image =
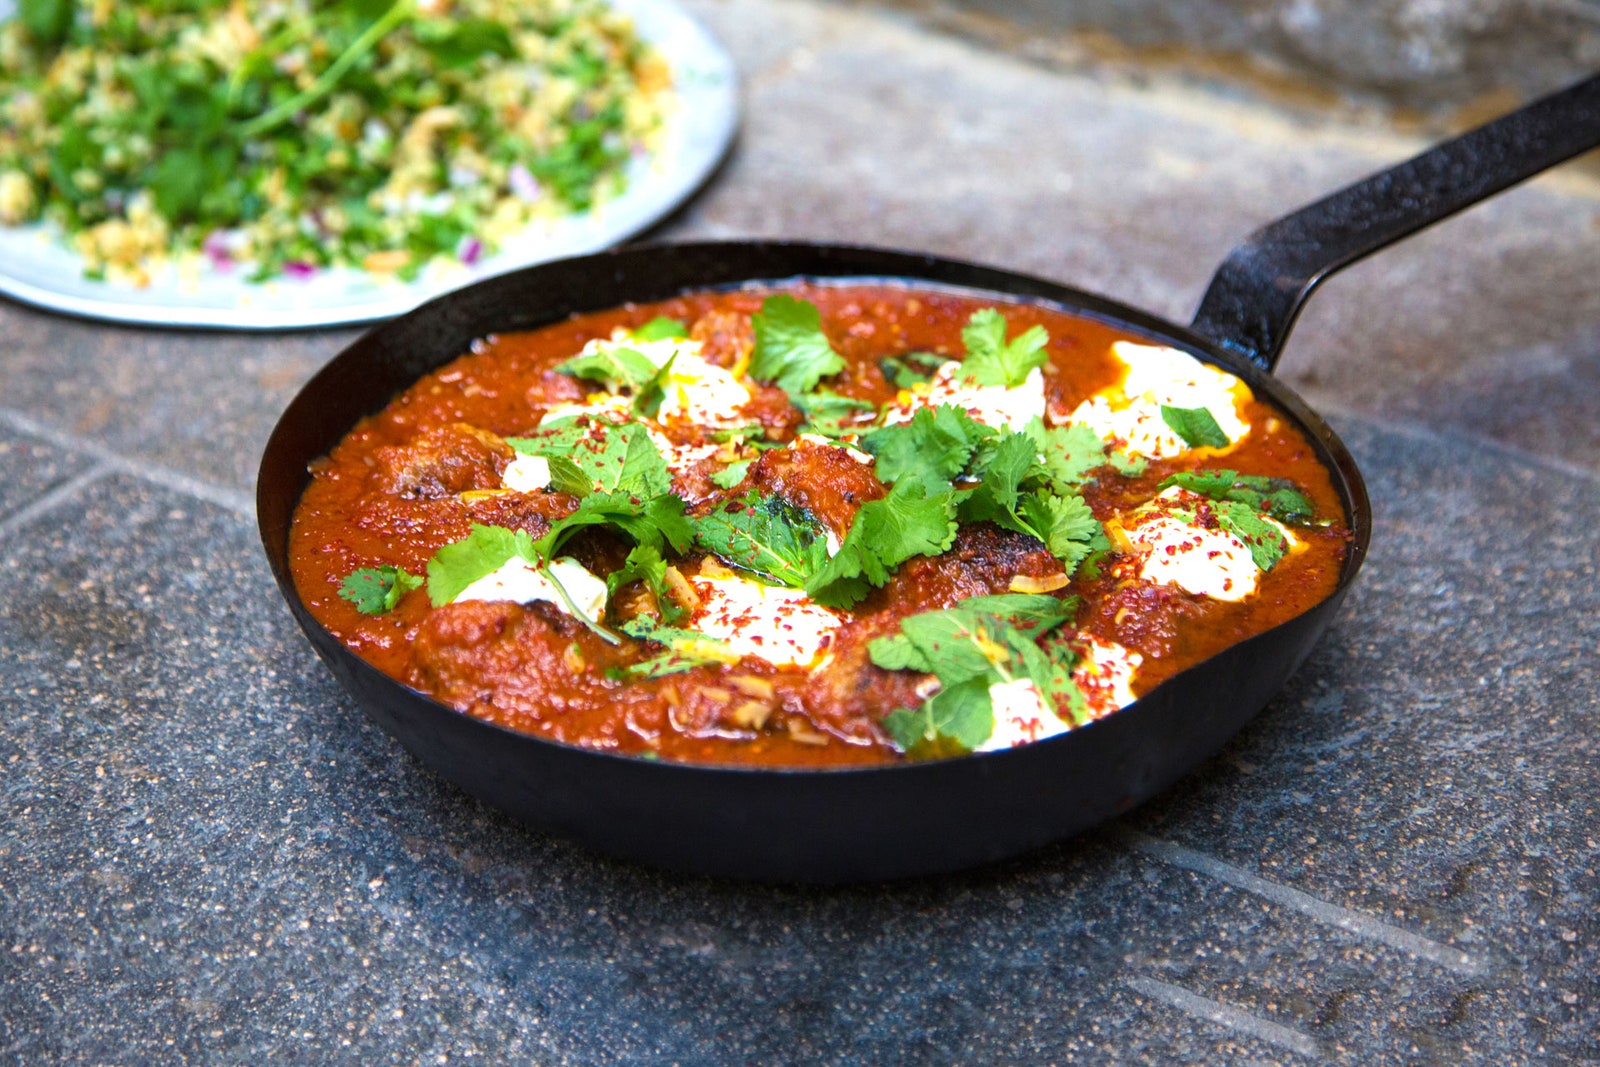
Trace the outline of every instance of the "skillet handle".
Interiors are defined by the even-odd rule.
[[[1216,272],[1193,320],[1192,330],[1269,371],[1276,365],[1283,345],[1308,295],[1323,279],[1359,259],[1589,149],[1600,146],[1600,76],[1595,76],[1435,147],[1391,169],[1370,176],[1255,231],[1231,251]]]

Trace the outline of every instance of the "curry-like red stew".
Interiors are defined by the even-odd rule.
[[[1048,737],[1114,711],[1182,669],[1305,610],[1335,589],[1348,538],[1338,496],[1309,443],[1241,382],[1188,356],[1055,309],[879,283],[706,293],[581,316],[533,332],[485,338],[357,426],[315,469],[295,517],[290,548],[295,582],[311,613],[358,654],[389,675],[473,716],[568,743],[674,760],[788,766],[862,764],[991,750]]]

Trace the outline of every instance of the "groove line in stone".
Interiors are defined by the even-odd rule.
[[[127,457],[105,446],[38,421],[18,411],[0,407],[0,422],[17,433],[37,438],[60,448],[87,456],[108,468],[213,504],[252,520],[255,516],[254,502],[250,495],[205,481],[171,468]]]
[[[1180,845],[1138,833],[1127,833],[1126,840],[1138,851],[1174,866],[1207,876],[1301,913],[1317,921],[1340,929],[1366,940],[1378,942],[1468,977],[1479,977],[1489,972],[1488,961],[1482,957],[1389,924],[1369,914],[1333,904],[1301,891],[1270,881],[1239,867]]]
[[[1302,1056],[1315,1057],[1321,1053],[1317,1043],[1311,1036],[1293,1028],[1259,1017],[1233,1005],[1197,994],[1178,986],[1141,976],[1124,978],[1124,984],[1138,993],[1161,1001],[1198,1019],[1217,1024]]]

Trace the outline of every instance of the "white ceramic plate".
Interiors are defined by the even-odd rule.
[[[198,279],[180,279],[175,270],[165,271],[144,287],[84,278],[82,261],[46,226],[0,227],[0,293],[53,310],[99,319],[147,324],[252,330],[305,328],[364,322],[398,315],[435,296],[481,278],[536,263],[605,249],[661,220],[696,191],[725,154],[737,125],[737,81],[732,61],[716,41],[671,0],[610,0],[613,7],[631,15],[641,36],[654,44],[671,65],[678,102],[657,155],[630,164],[626,193],[587,213],[538,223],[471,267],[436,264],[412,283],[349,269],[321,271],[303,281],[282,278],[256,285],[243,280],[242,271],[223,273],[204,270]],[[0,0],[0,21],[14,15],[15,0]]]

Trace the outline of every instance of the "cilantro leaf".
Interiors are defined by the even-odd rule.
[[[861,447],[876,457],[875,474],[884,482],[918,481],[932,489],[940,488],[963,475],[980,443],[997,435],[997,431],[973,419],[963,410],[952,405],[918,409],[909,421],[875,430],[861,437]]]
[[[1071,657],[1052,657],[1039,648],[1036,640],[1067,621],[1075,610],[1076,600],[1059,601],[1048,596],[1006,594],[964,599],[953,608],[923,613],[902,619],[900,633],[874,639],[867,646],[873,664],[888,670],[916,670],[934,674],[942,687],[918,709],[898,709],[886,717],[882,725],[902,751],[919,758],[971,751],[990,738],[994,728],[991,686],[1027,677],[1052,706],[1072,705]],[[1084,704],[1079,693],[1076,706]]]
[[[681,321],[662,316],[659,316],[631,331],[632,336],[638,340],[647,342],[670,339],[687,339],[689,335],[686,325]]]
[[[540,561],[531,536],[527,531],[473,524],[468,535],[461,540],[441,547],[427,565],[427,587],[432,606],[439,607],[450,603],[471,584],[492,573],[514,557],[520,557],[533,564]]]
[[[1189,447],[1204,447],[1221,448],[1229,445],[1229,439],[1221,429],[1212,413],[1207,408],[1180,408],[1163,404],[1160,409],[1163,420]]]
[[[1219,500],[1229,500],[1245,503],[1284,522],[1305,525],[1314,520],[1314,506],[1294,483],[1286,479],[1240,474],[1232,469],[1182,471],[1163,480],[1158,487],[1163,490],[1175,486]]]
[[[1059,495],[1038,491],[1022,499],[1019,505],[1019,515],[1034,536],[1041,540],[1053,556],[1061,562],[1069,577],[1093,549],[1097,538],[1105,539],[1102,527],[1082,498],[1076,495]]]
[[[696,543],[733,566],[789,587],[801,588],[828,560],[824,529],[812,516],[776,496],[763,497],[751,490],[742,500],[735,501],[693,521]]]
[[[793,398],[814,390],[822,379],[844,370],[844,360],[833,348],[822,330],[820,313],[813,304],[788,295],[775,295],[765,299],[759,312],[752,316],[755,338],[749,370],[750,377],[776,384]]]
[[[626,558],[622,567],[607,576],[608,599],[614,596],[621,587],[632,581],[643,581],[653,594],[662,619],[668,623],[676,622],[689,612],[672,593],[666,578],[667,565],[661,551],[661,546],[652,542],[637,543]]]
[[[378,568],[361,568],[348,575],[340,587],[339,595],[354,605],[362,614],[377,615],[392,611],[406,593],[423,585],[423,579],[395,566],[386,565]]]
[[[953,492],[948,489],[931,494],[919,480],[896,483],[886,497],[861,506],[839,551],[806,582],[805,589],[818,603],[837,608],[850,607],[866,596],[872,587],[881,587],[900,564],[917,555],[935,555],[946,551],[954,541],[955,531]]]
[[[886,381],[898,388],[907,389],[914,385],[926,383],[941,364],[948,361],[946,357],[931,352],[913,351],[896,356],[884,356],[878,362],[879,368]]]
[[[1041,487],[1024,494],[1025,486],[1038,485],[1046,479],[1044,468],[1038,465],[1035,438],[1027,433],[1012,433],[1001,437],[982,473],[982,484],[959,498],[958,515],[962,522],[992,521],[1003,528],[1034,537],[1064,564],[1069,575],[1089,553],[1091,540],[1101,529],[1088,507],[1076,493],[1058,494]]]
[[[1046,428],[1041,420],[1035,419],[1028,424],[1027,432],[1034,438],[1051,486],[1059,493],[1073,493],[1092,480],[1091,473],[1099,467],[1109,464],[1121,475],[1137,477],[1146,467],[1145,461],[1108,447],[1088,426],[1078,423]]]
[[[1269,571],[1284,555],[1288,544],[1283,532],[1260,514],[1251,505],[1235,501],[1217,501],[1212,506],[1219,525],[1246,544],[1257,567],[1264,572]]]
[[[1033,326],[1008,343],[1005,338],[1007,323],[1000,311],[992,307],[975,311],[961,332],[966,352],[963,362],[963,373],[981,385],[1012,387],[1022,384],[1032,370],[1042,366],[1049,360],[1045,348],[1050,338],[1042,326]]]

